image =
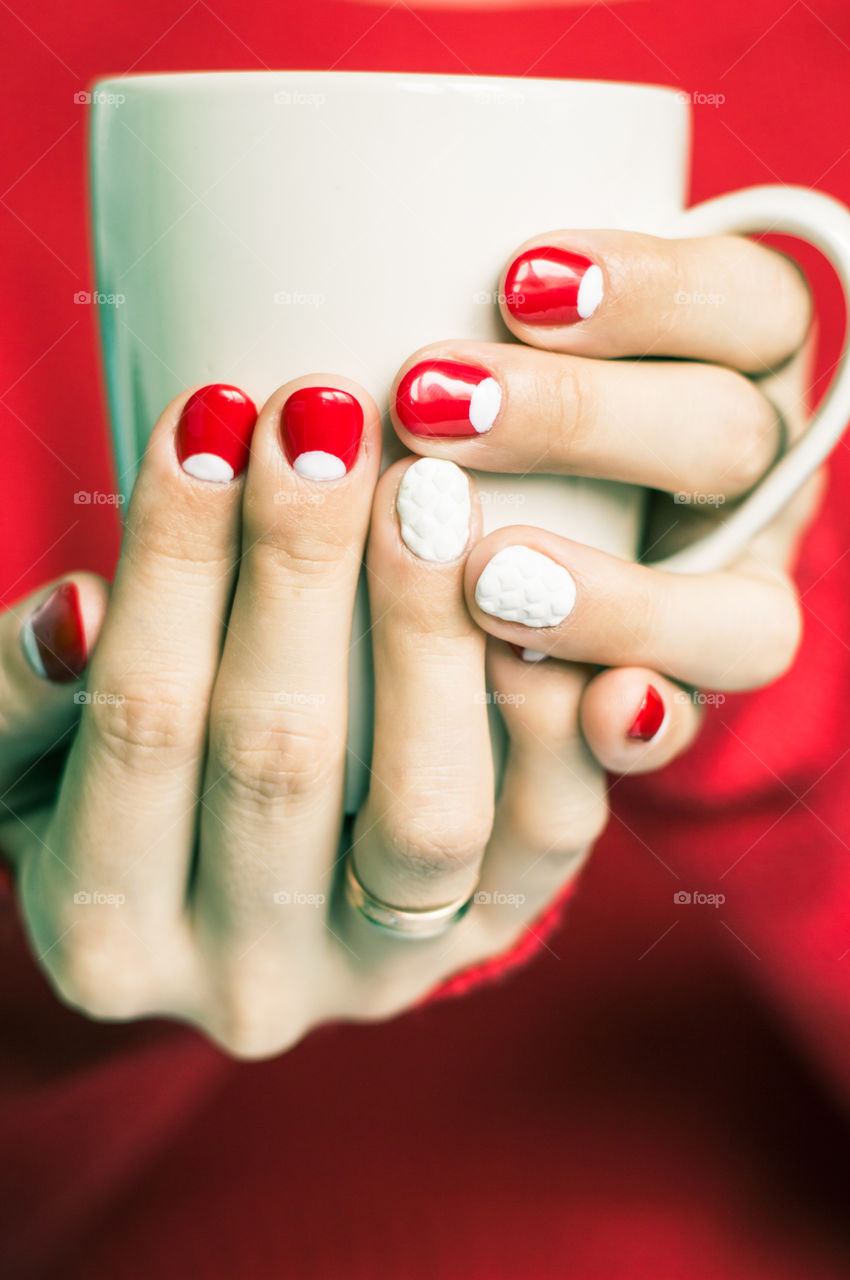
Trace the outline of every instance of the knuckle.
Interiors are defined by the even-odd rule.
[[[432,804],[417,805],[413,800],[411,807],[402,812],[385,814],[381,827],[382,851],[393,877],[401,881],[412,878],[426,883],[439,879],[456,876],[458,872],[476,871],[482,859],[492,832],[492,812],[476,813],[473,809],[442,812]]]
[[[129,1020],[140,1016],[147,1010],[149,997],[147,972],[135,945],[112,928],[94,930],[80,926],[72,931],[58,959],[46,965],[48,976],[63,1002],[93,1018],[107,1020]]]
[[[779,678],[789,670],[795,659],[803,636],[803,618],[802,609],[795,591],[790,586],[778,592],[760,619],[760,632],[757,643],[754,647],[754,663],[753,678],[756,685],[765,685]]]
[[[285,993],[279,980],[271,982],[237,964],[219,987],[215,1013],[208,1027],[209,1034],[229,1056],[241,1061],[258,1061],[275,1056],[294,1046],[302,1037],[307,1027],[299,1002],[291,999],[288,1007]]]
[[[737,496],[745,493],[761,480],[775,459],[780,441],[780,419],[777,410],[758,388],[742,374],[730,371],[726,375],[728,393],[721,408],[727,459],[723,481],[729,496]]]
[[[323,721],[306,717],[260,716],[252,725],[245,711],[220,714],[216,717],[212,736],[216,779],[237,796],[255,802],[273,802],[287,799],[308,797],[325,790],[339,776],[343,749],[342,740],[335,737]]]
[[[119,760],[137,765],[140,761],[159,762],[170,769],[179,758],[188,757],[196,751],[204,735],[205,710],[185,687],[156,678],[134,685],[128,685],[126,679],[115,684],[120,693],[90,692],[83,721],[89,732],[93,732]],[[108,688],[108,682],[100,681]]]
[[[593,425],[589,418],[590,399],[584,386],[579,362],[568,356],[538,358],[533,367],[531,402],[533,406],[533,420],[546,426],[546,446],[557,458],[571,448],[578,447]]]

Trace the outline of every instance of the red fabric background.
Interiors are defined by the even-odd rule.
[[[850,1258],[845,1191],[850,1093],[850,897],[848,792],[850,458],[839,447],[825,516],[808,540],[799,574],[808,625],[796,668],[769,691],[730,700],[712,714],[697,749],[663,776],[614,784],[614,816],[560,928],[528,968],[462,999],[430,1005],[379,1029],[326,1028],[277,1062],[235,1066],[191,1032],[164,1023],[100,1027],[59,1006],[29,959],[10,902],[0,914],[0,1094],[2,1254],[6,1276],[132,1277],[409,1276],[629,1278],[847,1277]],[[4,59],[1,162],[3,239],[0,374],[4,466],[0,470],[0,585],[6,603],[72,566],[112,572],[118,540],[110,508],[74,506],[75,489],[111,489],[92,309],[73,305],[74,291],[92,286],[84,204],[84,113],[72,98],[96,76],[133,71],[300,66],[615,78],[672,83],[727,100],[695,107],[695,199],[763,180],[806,183],[850,200],[850,15],[843,0],[801,2],[652,0],[484,15],[327,3],[248,6],[227,0],[129,8],[88,0],[78,9],[50,0],[33,9],[0,7]],[[836,355],[843,318],[836,286],[814,253],[801,253],[816,286],[823,333],[818,390]],[[723,909],[674,906],[677,888],[727,894]]]

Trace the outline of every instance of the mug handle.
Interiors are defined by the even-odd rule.
[[[780,457],[739,507],[713,530],[689,546],[661,560],[651,562],[652,567],[674,572],[709,572],[726,567],[758,531],[768,524],[823,462],[840,439],[850,419],[850,211],[834,198],[802,187],[764,185],[727,194],[687,209],[670,234],[691,236],[776,232],[806,239],[825,255],[840,277],[849,318],[836,371],[827,394],[804,434]]]

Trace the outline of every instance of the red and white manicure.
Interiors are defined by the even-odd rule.
[[[604,285],[601,268],[584,255],[555,247],[540,246],[526,251],[518,256],[509,267],[505,281],[506,305],[512,316],[526,323],[553,327],[572,324],[588,319],[595,313],[603,297]]]
[[[223,384],[210,384],[192,393],[184,406],[176,432],[175,445],[178,459],[183,470],[197,479],[219,483],[227,483],[246,468],[249,458],[251,438],[257,418],[257,408],[246,394],[235,387]]]
[[[59,585],[31,615],[24,624],[21,634],[21,642],[24,653],[34,671],[42,678],[55,683],[70,683],[79,679],[85,671],[88,659],[87,645],[78,589],[74,582],[66,582]]]
[[[281,416],[281,435],[285,454],[296,473],[309,480],[318,481],[336,480],[348,473],[356,459],[363,433],[364,417],[362,407],[354,396],[340,389],[310,386],[294,391],[284,403]]]
[[[442,359],[424,361],[411,368],[403,378],[396,392],[395,403],[396,414],[402,426],[412,434],[425,437],[463,437],[486,433],[492,428],[501,406],[502,395],[500,384],[486,369],[455,360]]]

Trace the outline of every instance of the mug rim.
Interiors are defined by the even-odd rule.
[[[239,87],[249,83],[259,85],[283,78],[300,77],[322,84],[347,82],[352,88],[385,90],[412,87],[434,86],[445,89],[518,88],[525,85],[544,96],[563,96],[564,91],[597,91],[614,89],[633,97],[662,97],[687,106],[687,89],[673,85],[645,82],[610,80],[596,78],[505,76],[393,71],[312,70],[307,67],[259,71],[233,70],[169,72],[147,72],[103,77],[91,82],[92,91],[108,92],[109,86],[132,85],[146,90],[165,89],[198,89],[218,84],[223,89]]]

